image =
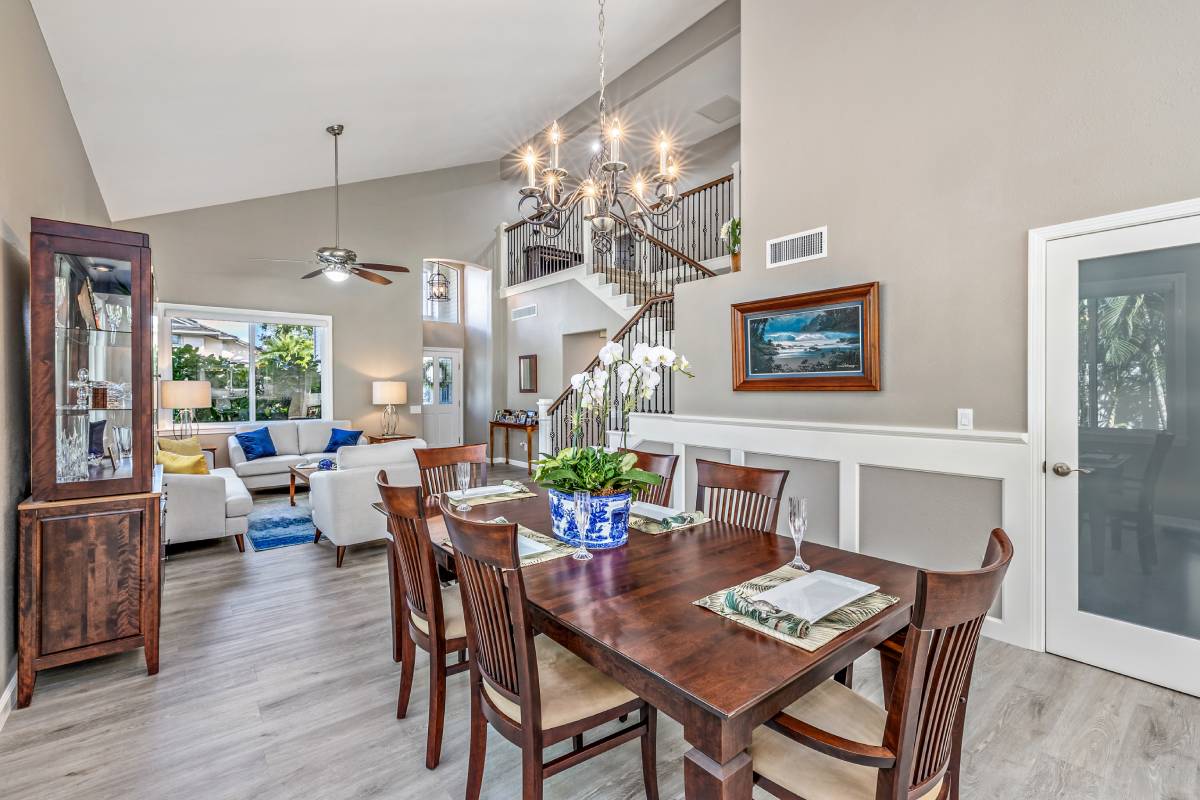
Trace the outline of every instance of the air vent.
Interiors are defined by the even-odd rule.
[[[767,268],[772,268],[828,256],[827,243],[827,226],[770,240],[766,242]]]
[[[511,314],[511,320],[516,321],[537,316],[537,305],[533,304],[512,309]]]

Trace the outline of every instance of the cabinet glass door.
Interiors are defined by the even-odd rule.
[[[54,301],[54,385],[56,414],[55,435],[56,483],[130,478],[133,474],[134,448],[138,445],[134,434],[133,291],[133,264],[126,260],[54,252],[53,257]]]

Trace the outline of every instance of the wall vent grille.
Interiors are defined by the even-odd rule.
[[[516,321],[537,316],[538,306],[533,304],[512,309],[511,314],[511,320]]]
[[[767,269],[805,261],[826,257],[828,253],[827,245],[828,233],[827,226],[768,240],[766,244]]]

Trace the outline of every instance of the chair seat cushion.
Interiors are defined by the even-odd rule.
[[[445,626],[445,635],[447,639],[465,637],[466,633],[465,620],[461,596],[457,586],[442,589],[442,596],[443,614]],[[430,633],[426,622],[413,614],[411,618],[415,627],[427,635]]]
[[[240,463],[235,466],[236,474],[243,476],[282,474],[286,475],[290,466],[297,465],[305,462],[304,457],[299,455],[275,455],[262,457],[254,460]]]
[[[754,733],[750,751],[754,771],[783,788],[803,797],[825,800],[875,800],[878,769],[852,764],[818,752],[762,725]],[[787,714],[831,733],[869,745],[882,745],[887,715],[883,708],[833,680],[828,680],[784,710]],[[933,799],[941,789],[942,780],[919,797]]]
[[[540,634],[534,640],[537,657],[541,702],[542,729],[546,730],[581,720],[621,706],[636,699],[634,694],[546,636]],[[498,693],[484,679],[483,686],[492,702],[500,712],[518,724],[522,720],[519,706]]]

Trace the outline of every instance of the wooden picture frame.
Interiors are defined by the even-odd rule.
[[[535,393],[538,391],[537,368],[537,355],[530,354],[518,356],[518,393]]]
[[[870,283],[735,304],[731,306],[733,391],[880,391],[879,282]]]

